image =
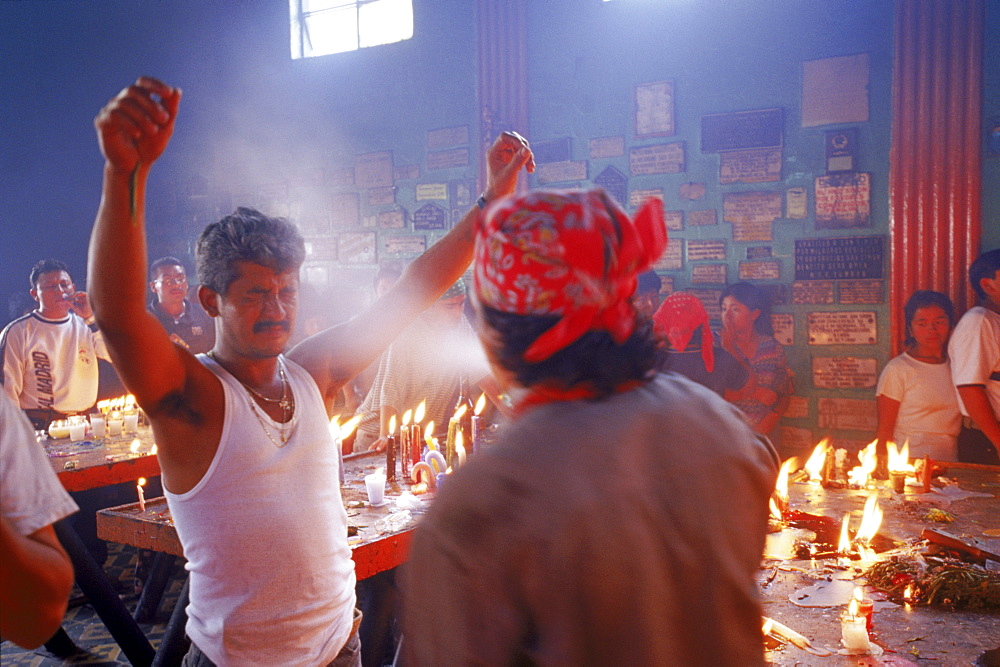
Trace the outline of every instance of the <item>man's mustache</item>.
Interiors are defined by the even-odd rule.
[[[264,321],[255,323],[253,330],[254,333],[261,333],[267,330],[279,327],[285,332],[289,332],[291,327],[289,320],[283,320],[281,321]]]

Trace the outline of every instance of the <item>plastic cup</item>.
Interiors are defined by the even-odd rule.
[[[90,421],[93,438],[103,438],[106,434],[106,422],[103,416],[94,414],[96,415],[91,415]]]
[[[132,433],[137,432],[138,428],[138,413],[128,413],[124,415],[124,430],[128,433]]]
[[[373,473],[365,476],[365,482],[370,504],[376,506],[381,505],[384,501],[384,494],[386,479],[385,474],[377,474]]]
[[[73,441],[80,441],[85,439],[87,426],[85,422],[74,422],[69,425],[69,438]]]

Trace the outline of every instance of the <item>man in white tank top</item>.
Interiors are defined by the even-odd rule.
[[[397,284],[357,318],[310,337],[282,356],[295,320],[299,269],[305,255],[304,244],[294,225],[243,207],[203,231],[196,248],[200,303],[216,323],[216,344],[207,356],[196,357],[173,342],[143,302],[146,269],[144,215],[145,188],[150,167],[169,143],[182,92],[145,76],[113,98],[94,120],[105,162],[102,199],[90,244],[90,282],[94,311],[123,380],[149,416],[158,445],[163,482],[190,570],[189,634],[194,644],[185,665],[360,665],[354,606],[354,572],[346,537],[346,518],[337,481],[337,449],[329,434],[327,408],[346,382],[372,362],[401,330],[459,278],[471,260],[475,207],[439,242],[410,264]],[[528,144],[515,134],[503,134],[488,152],[489,180],[484,196],[487,201],[514,192],[521,167],[534,168]]]

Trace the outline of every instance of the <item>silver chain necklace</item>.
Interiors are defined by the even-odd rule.
[[[288,413],[290,409],[294,409],[294,397],[289,401],[289,385],[283,363],[279,358],[279,373],[282,384],[282,396],[278,399],[273,399],[265,396],[235,376],[230,373],[244,388],[247,392],[247,400],[253,413],[265,434],[275,447],[282,448],[288,443],[292,429],[285,427],[292,421],[288,419]],[[278,404],[282,411],[282,420],[278,429],[279,433],[280,444],[271,434],[271,428],[259,414],[265,410],[252,399],[254,395],[265,401]],[[212,350],[206,354],[217,363],[219,363]],[[270,418],[267,412],[263,413]]]

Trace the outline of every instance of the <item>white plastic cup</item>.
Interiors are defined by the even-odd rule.
[[[96,415],[91,415],[90,421],[93,438],[103,438],[106,434],[106,422],[103,415],[94,414]]]
[[[364,477],[370,505],[377,506],[381,505],[384,501],[384,494],[386,479],[386,475],[373,473]]]
[[[87,426],[85,422],[74,422],[69,424],[69,437],[71,441],[80,441],[85,439]]]
[[[138,413],[126,413],[124,416],[124,430],[128,433],[135,433],[138,429]]]

